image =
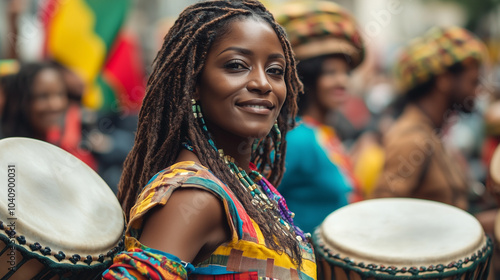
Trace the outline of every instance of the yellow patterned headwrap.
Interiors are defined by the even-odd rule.
[[[408,46],[406,46],[397,60],[395,67],[395,74],[398,91],[406,92],[418,85],[427,82],[433,77],[446,72],[449,67],[457,63],[461,63],[468,59],[475,59],[480,63],[484,61],[486,53],[486,47],[477,37],[465,29],[458,27],[452,27],[442,28],[434,27],[421,37],[412,40]]]
[[[275,13],[276,19],[285,29],[297,58],[302,60],[322,55],[333,54],[344,54],[352,60],[351,64],[353,68],[357,66],[363,61],[365,54],[363,42],[356,23],[350,14],[341,7],[335,3],[322,1],[309,2],[301,1],[303,2],[288,3],[278,9],[280,11]]]

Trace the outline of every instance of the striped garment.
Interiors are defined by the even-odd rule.
[[[300,272],[287,253],[281,254],[266,247],[264,238],[258,225],[252,220],[231,190],[219,180],[206,168],[193,162],[186,161],[177,163],[155,175],[141,193],[136,204],[131,210],[131,216],[126,235],[126,250],[115,257],[113,265],[103,275],[103,279],[109,280],[120,279],[186,279],[189,274],[189,279],[296,279],[307,280],[316,279],[316,267],[314,255],[311,244],[303,243],[303,265]],[[222,200],[232,233],[232,239],[218,247],[208,259],[194,266],[182,262],[176,257],[144,246],[138,240],[141,234],[145,215],[154,207],[165,205],[173,192],[179,188],[199,188],[204,189],[212,193]]]

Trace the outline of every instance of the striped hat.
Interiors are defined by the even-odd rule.
[[[296,56],[300,60],[306,59],[329,54],[344,54],[351,60],[351,64],[353,68],[359,65],[363,60],[365,55],[365,51],[362,39],[356,23],[350,14],[337,4],[330,2],[319,1],[315,2],[307,2],[289,3],[279,8],[280,12],[275,14],[277,21],[285,28],[286,32]]]
[[[409,45],[405,47],[396,62],[395,68],[395,72],[397,87],[401,92],[407,92],[415,87],[428,81],[433,77],[446,72],[449,67],[455,64],[464,62],[469,59],[473,59],[481,63],[485,59],[486,51],[485,45],[474,35],[465,29],[458,27],[451,27],[443,28],[434,27],[421,37],[412,40]]]

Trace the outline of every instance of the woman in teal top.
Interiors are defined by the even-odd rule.
[[[334,129],[326,124],[327,115],[340,106],[347,98],[346,87],[351,71],[361,63],[364,57],[364,46],[353,18],[339,6],[330,2],[317,2],[312,5],[290,4],[284,8],[285,14],[278,16],[278,20],[285,28],[299,62],[297,69],[299,76],[304,84],[305,94],[299,98],[299,125],[288,134],[286,138],[288,147],[285,162],[286,171],[279,189],[285,198],[290,209],[298,213],[294,221],[305,231],[310,232],[323,221],[328,214],[352,201],[361,199],[355,196],[358,184],[353,174],[350,162]]]

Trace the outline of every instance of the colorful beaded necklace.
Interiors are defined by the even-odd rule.
[[[306,237],[303,231],[294,224],[293,219],[294,213],[289,210],[284,199],[270,183],[257,171],[253,169],[248,175],[242,168],[238,167],[234,159],[230,155],[225,155],[222,149],[217,149],[207,128],[202,114],[201,109],[194,99],[192,102],[192,109],[195,118],[199,120],[203,130],[207,136],[210,144],[218,152],[230,169],[230,170],[237,178],[243,187],[249,192],[252,197],[251,203],[263,212],[271,211],[272,215],[276,218],[276,222],[284,226],[290,233],[295,234],[298,241],[306,241]],[[183,147],[192,152],[196,153],[189,140],[182,143]],[[281,142],[281,136],[278,129],[278,141]],[[278,145],[282,143],[277,143]]]
[[[290,231],[296,233],[298,241],[305,241],[306,239],[305,235],[302,230],[295,225],[293,221],[294,213],[289,210],[284,199],[258,171],[252,170],[249,175],[242,168],[238,167],[234,160],[231,156],[223,154],[222,150],[218,151],[224,159],[226,164],[228,165],[232,173],[237,177],[241,184],[252,195],[252,204],[263,211],[272,211],[273,214],[278,222],[280,223]],[[278,216],[276,212],[280,212]]]
[[[237,165],[234,158],[226,154],[225,156],[221,148],[218,152],[230,169],[231,173],[237,177],[241,185],[249,192],[252,197],[251,203],[263,212],[271,211],[277,222],[281,224],[289,231],[295,234],[298,241],[306,241],[306,236],[302,230],[293,223],[294,213],[289,210],[284,199],[266,179],[256,170],[252,170],[249,175],[248,173]],[[192,152],[196,153],[193,147],[186,141],[182,143],[184,148]]]

